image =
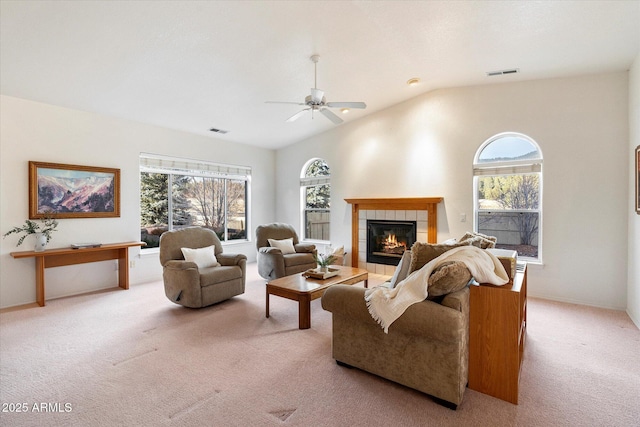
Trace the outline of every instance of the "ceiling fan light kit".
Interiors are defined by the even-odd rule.
[[[327,102],[323,91],[317,88],[317,63],[319,60],[319,55],[316,54],[309,57],[314,64],[314,86],[311,90],[311,94],[306,96],[303,103],[295,102],[289,102],[267,101],[269,103],[290,104],[303,106],[307,107],[287,119],[286,122],[293,122],[310,111],[313,117],[313,112],[318,111],[335,124],[339,124],[344,121],[330,110],[330,108],[339,108],[343,114],[349,113],[350,108],[366,109],[366,104],[363,102]]]

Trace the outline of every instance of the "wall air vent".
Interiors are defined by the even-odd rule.
[[[210,131],[216,133],[223,134],[227,134],[229,131],[216,128],[211,128]]]
[[[496,76],[503,75],[514,74],[519,73],[519,69],[515,68],[516,69],[510,69],[502,70],[487,72],[486,73],[487,76]]]

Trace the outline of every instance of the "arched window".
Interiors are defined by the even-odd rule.
[[[309,161],[303,168],[300,182],[303,213],[303,239],[308,240],[329,242],[330,238],[330,169],[326,162],[322,159],[315,158]]]
[[[477,151],[473,164],[474,186],[474,228],[477,232],[497,237],[496,247],[516,250],[519,257],[529,261],[542,262],[541,238],[542,234],[542,153],[536,142],[526,135],[508,132],[496,135],[484,142]]]

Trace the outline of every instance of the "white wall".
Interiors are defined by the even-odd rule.
[[[139,239],[138,155],[141,151],[247,165],[253,167],[251,237],[256,225],[276,220],[300,225],[299,176],[302,166],[311,157],[324,157],[332,168],[332,243],[350,245],[350,209],[343,199],[349,197],[388,197],[443,196],[445,200],[439,209],[438,241],[460,236],[472,227],[471,161],[480,143],[500,131],[522,132],[537,140],[545,157],[543,246],[544,265],[530,267],[530,294],[553,299],[627,310],[637,325],[640,318],[640,216],[633,214],[633,191],[629,157],[640,141],[640,62],[637,58],[631,72],[438,90],[345,125],[324,134],[274,152],[94,114],[0,95],[0,232],[23,223],[28,214],[27,164],[30,160],[121,168],[122,178],[122,213],[120,218],[62,220],[50,246],[64,246],[76,241],[126,241]],[[14,260],[9,252],[30,249],[28,242],[18,249],[12,235],[0,241],[0,308],[35,301],[34,260]],[[115,261],[47,269],[47,299],[116,285]],[[129,271],[132,284],[158,279],[161,273],[157,256],[137,258],[133,249],[129,252],[137,266]],[[256,259],[253,242],[229,247],[225,250],[244,253],[252,260]],[[459,213],[467,213],[468,223],[459,223]]]
[[[544,155],[544,184],[543,265],[533,265],[529,270],[529,291],[532,296],[620,309],[626,308],[627,288],[628,150],[629,131],[628,72],[437,90],[286,148],[277,151],[277,218],[296,225],[300,223],[298,178],[303,165],[310,157],[321,157],[328,161],[332,175],[332,200],[331,239],[333,244],[345,244],[350,251],[351,224],[349,207],[342,199],[350,197],[444,197],[444,204],[439,207],[438,241],[461,236],[473,227],[472,162],[477,148],[489,137],[504,131],[522,132],[537,141]],[[461,212],[466,214],[468,222],[459,222]]]
[[[94,219],[62,219],[49,247],[64,247],[74,242],[96,241],[106,243],[113,242],[136,241],[140,239],[139,196],[139,152],[146,152],[248,166],[252,167],[252,194],[249,232],[252,238],[255,225],[274,220],[275,151],[228,143],[217,139],[142,124],[111,117],[53,106],[5,96],[0,96],[0,230],[3,234],[13,227],[24,223],[28,216],[28,160],[36,161],[117,168],[121,169],[121,217]],[[0,308],[35,302],[35,271],[33,259],[14,259],[8,254],[13,251],[32,250],[32,242],[28,239],[16,249],[17,238],[13,235],[1,240],[0,263]],[[117,281],[114,260],[105,262],[46,269],[46,299],[115,286]],[[134,284],[161,278],[161,269],[157,255],[137,257],[139,249],[130,249],[130,255],[137,267],[130,269],[130,282]],[[255,247],[253,242],[225,246],[225,251],[245,254],[255,262]]]
[[[631,158],[629,176],[629,201],[628,210],[629,214],[628,227],[629,242],[628,257],[628,278],[627,301],[627,312],[640,329],[640,215],[635,214],[635,175],[634,158],[635,148],[640,145],[640,54],[636,57],[629,74],[629,118],[630,130],[628,152]]]

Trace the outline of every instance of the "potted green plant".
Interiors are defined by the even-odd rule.
[[[13,234],[22,234],[17,242],[16,246],[20,246],[28,235],[35,235],[36,237],[35,251],[43,251],[46,245],[52,238],[51,234],[55,231],[58,225],[58,221],[55,219],[50,217],[46,217],[39,222],[38,222],[27,219],[22,227],[15,227],[3,235],[3,238]]]
[[[337,258],[332,254],[321,254],[317,255],[314,255],[314,258],[319,267],[320,272],[324,272],[328,271],[328,267],[334,262],[335,262]]]

